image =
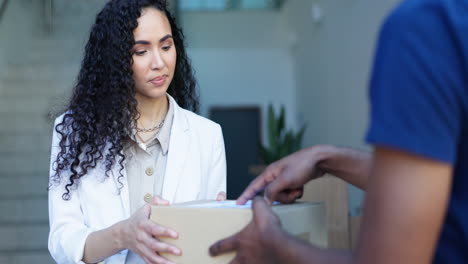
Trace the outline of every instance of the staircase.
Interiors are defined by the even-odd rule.
[[[50,148],[53,120],[48,117],[51,112],[55,114],[62,110],[70,95],[70,90],[75,80],[83,50],[84,42],[89,31],[89,26],[104,0],[81,1],[71,0],[56,0],[53,27],[50,32],[40,23],[34,23],[41,20],[41,7],[36,0],[15,0],[10,2],[0,26],[0,49],[6,49],[0,70],[0,263],[20,264],[27,263],[43,264],[54,263],[47,250],[47,241],[49,229],[48,222],[47,191],[50,156]],[[30,19],[29,32],[23,32],[24,28],[9,31],[13,36],[3,36],[6,27],[14,27],[16,16],[36,16]],[[14,42],[17,36],[21,40],[16,48]],[[22,34],[30,34],[27,40]]]

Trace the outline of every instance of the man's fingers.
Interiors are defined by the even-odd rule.
[[[289,192],[295,190],[303,190],[303,185],[294,181],[297,180],[298,175],[295,174],[286,168],[281,171],[281,175],[277,176],[276,180],[272,181],[265,189],[264,194],[265,199],[269,202],[272,202],[276,200],[278,194],[285,192]],[[294,196],[297,198],[303,195],[299,192],[295,192],[287,198],[291,200]]]
[[[302,198],[303,192],[303,188],[296,188],[298,189],[286,190],[281,192],[276,195],[275,200],[276,201],[287,204],[288,203],[292,203],[296,201],[298,199]]]
[[[239,205],[244,205],[247,201],[252,199],[258,192],[262,191],[272,182],[274,182],[277,176],[282,170],[280,166],[276,164],[271,164],[266,170],[250,183],[248,187],[244,191],[238,199],[236,203]]]
[[[255,217],[260,216],[257,214],[263,214],[266,212],[270,211],[270,208],[266,200],[261,197],[255,197],[255,198],[252,203],[253,217]]]
[[[241,205],[245,204],[247,201],[252,199],[258,192],[263,190],[268,183],[266,181],[262,175],[260,175],[249,184],[248,186],[236,201],[236,204]]]
[[[281,225],[280,221],[276,214],[273,211],[265,200],[261,197],[256,197],[253,202],[252,206],[253,212],[253,220],[252,220],[255,224],[260,232],[262,232],[266,230],[270,230],[270,227],[274,225]]]
[[[242,262],[238,259],[237,255],[231,262],[228,263],[231,264],[242,264]]]
[[[268,203],[271,203],[275,201],[278,194],[282,192],[288,188],[287,184],[282,180],[281,179],[277,179],[269,184],[266,188],[264,193],[264,197]]]
[[[284,204],[288,204],[292,203],[296,200],[295,196],[292,195],[291,192],[282,192],[278,194],[277,193],[275,200],[276,201],[277,201]]]
[[[258,220],[262,221],[267,217],[271,215],[274,215],[273,212],[267,202],[266,200],[261,197],[257,197],[253,200],[252,207],[253,213],[253,217],[254,221]]]
[[[294,190],[291,192],[291,196],[294,196],[294,199],[299,199],[303,197],[304,189],[303,185],[302,187],[299,188]]]
[[[224,253],[231,251],[236,250],[238,245],[238,234],[232,236],[225,239],[219,241],[214,244],[209,248],[209,252],[211,256],[217,256]]]

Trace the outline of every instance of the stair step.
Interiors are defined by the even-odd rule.
[[[30,105],[30,107],[40,106],[45,104],[52,105],[62,105],[69,100],[71,94],[71,90],[55,91],[53,95],[47,94],[33,94],[31,93],[26,95],[18,94],[11,94],[11,92],[6,92],[10,94],[4,94],[7,89],[7,88],[0,86],[0,104],[15,103],[27,107],[26,104]],[[7,106],[2,108],[8,109]]]
[[[76,77],[78,73],[79,69],[79,63],[70,63],[66,62],[60,63],[50,63],[44,62],[35,64],[30,62],[29,63],[23,64],[19,63],[6,65],[6,71],[3,78],[11,77],[10,78],[29,78],[33,79],[38,78],[50,78],[64,80],[69,80],[71,85]]]
[[[47,131],[52,132],[53,122],[52,120],[49,120],[47,111],[42,113],[38,113],[32,116],[28,114],[20,114],[12,115],[0,114],[0,121],[2,125],[0,127],[0,133],[11,132],[15,133],[29,131],[38,131],[42,132],[47,133]]]
[[[38,174],[41,172],[48,171],[50,164],[50,154],[39,156],[32,154],[12,154],[10,155],[2,155],[0,158],[0,175],[5,175],[18,173],[19,174],[33,174],[44,178],[44,176]]]
[[[11,178],[20,179],[25,178],[25,181],[31,181],[32,178],[40,178],[44,177],[41,175],[49,175],[49,167],[45,168],[41,169],[43,170],[36,170],[38,171],[34,173],[30,173],[20,172],[16,171],[7,173],[0,173],[0,179],[6,179]]]
[[[37,72],[33,74],[27,74],[28,69],[26,67],[22,67],[21,64],[11,65],[6,66],[6,70],[4,74],[2,74],[1,79],[2,81],[11,83],[12,82],[24,82],[35,83],[46,82],[50,83],[53,82],[55,86],[63,86],[67,84],[72,84],[77,74],[72,68],[67,69],[62,67],[61,69],[57,69],[60,65],[54,66],[56,67],[43,65],[39,67],[42,67],[41,73]],[[15,70],[12,68],[18,68]],[[44,86],[47,88],[48,86]]]
[[[39,120],[37,119],[44,121],[48,120],[48,112],[45,110],[39,111],[38,108],[35,112],[29,113],[16,113],[0,112],[0,119],[2,122],[8,120],[14,120],[18,119],[17,122],[23,121],[30,122],[33,120]],[[16,102],[17,104],[21,104],[21,102]],[[0,100],[1,103],[4,100]]]
[[[4,251],[27,250],[42,250],[47,248],[47,244],[49,229],[49,225],[46,223],[42,223],[38,224],[24,224],[2,225],[0,227],[0,237],[2,238],[0,241],[0,252]]]
[[[19,146],[16,148],[12,148],[9,150],[7,149],[0,149],[0,153],[0,158],[3,158],[7,156],[24,157],[33,157],[37,158],[38,157],[45,156],[49,157],[51,153],[50,147],[50,143],[48,145],[44,143],[40,144],[42,145],[26,146]],[[21,162],[26,162],[28,161],[23,158],[21,158]],[[49,138],[48,142],[52,142]],[[0,168],[0,173],[2,170],[2,168]],[[0,148],[4,146],[0,145]]]
[[[39,101],[40,100],[44,100],[48,102],[53,102],[59,98],[68,98],[68,93],[65,93],[63,89],[58,87],[53,87],[52,85],[46,89],[42,89],[43,86],[23,83],[16,83],[12,85],[4,86],[0,90],[0,102],[4,101],[3,97],[8,98],[15,97],[19,99],[16,103],[20,103],[24,100],[19,97],[23,97],[25,100],[28,96],[30,98],[34,98]],[[28,87],[23,85],[30,85]]]
[[[0,155],[4,154],[13,153],[30,153],[45,154],[50,152],[50,148],[52,131],[49,133],[32,132],[12,133],[0,133]]]
[[[31,40],[30,46],[36,51],[44,51],[48,52],[55,51],[67,52],[67,57],[81,57],[83,54],[84,48],[89,36],[89,28],[80,23],[78,23],[75,21],[69,21],[72,23],[61,22],[59,27],[55,27],[51,35],[40,36]]]
[[[20,59],[13,59],[5,60],[4,65],[8,68],[5,73],[10,74],[21,74],[19,73],[23,68],[26,69],[25,74],[28,74],[32,76],[41,74],[43,72],[49,73],[51,68],[57,70],[55,78],[61,78],[60,73],[65,73],[67,68],[70,67],[70,69],[76,69],[76,71],[72,71],[78,73],[79,66],[82,58],[81,57],[74,60],[50,61],[39,61],[33,62],[26,59],[18,60]],[[2,75],[3,78],[9,75]],[[51,76],[48,73],[47,76]],[[36,71],[33,69],[36,68]]]
[[[55,262],[50,255],[47,249],[41,249],[39,250],[33,250],[27,251],[29,250],[10,251],[0,252],[0,263],[17,264],[32,264],[30,263],[39,264],[50,264]]]
[[[14,141],[10,143],[6,144],[0,144],[0,156],[8,155],[27,154],[38,156],[43,155],[50,155],[50,144],[51,140],[50,136],[47,140],[37,141],[36,143],[30,144],[26,141]]]
[[[3,87],[1,92],[1,96],[18,96],[33,97],[38,95],[51,96],[57,96],[65,90],[63,84],[53,81],[52,79],[48,80],[44,79],[45,80],[21,79],[3,79],[1,86]]]
[[[72,61],[79,61],[82,56],[82,52],[66,52],[70,51],[67,46],[67,50],[63,47],[57,50],[53,50],[52,47],[44,48],[37,48],[32,45],[28,48],[32,50],[32,52],[24,54],[21,56],[13,56],[15,57],[7,56],[4,61],[8,64],[15,64],[22,63],[20,64],[34,63],[34,64],[43,62],[44,63],[62,63]],[[70,48],[73,50],[78,48],[74,45]]]
[[[30,177],[18,177],[0,176],[0,197],[5,197],[9,198],[16,197],[28,197],[47,194],[48,180],[49,175],[48,171],[44,171],[46,172],[36,174]]]
[[[55,112],[66,109],[66,104],[69,99],[68,95],[62,94],[64,95],[51,97],[52,96],[30,96],[12,95],[6,96],[2,95],[0,98],[0,113],[7,115],[25,114],[32,115],[39,113],[44,113]]]
[[[2,194],[0,202],[0,219],[0,227],[6,225],[16,225],[20,223],[26,224],[28,223],[33,224],[37,223],[48,224],[48,204],[46,187],[48,186],[46,182],[43,186],[42,182],[40,185],[30,185],[30,189],[42,189],[42,195],[23,195],[15,194],[17,198],[15,199],[11,199]],[[10,185],[11,187],[16,185]]]
[[[10,121],[15,123],[20,122],[50,122],[52,118],[53,117],[49,117],[49,112],[47,107],[37,107],[35,112],[14,112],[10,110],[8,110],[4,112],[0,112],[0,119],[2,122],[6,121],[10,122]],[[0,99],[0,104],[2,103],[6,103],[5,100]],[[22,101],[15,101],[15,103],[20,104],[22,104]],[[9,95],[8,98],[12,98]],[[40,98],[39,96],[35,98]],[[29,107],[32,108],[32,106]],[[44,109],[39,109],[42,108]]]

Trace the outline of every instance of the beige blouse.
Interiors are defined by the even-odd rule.
[[[167,156],[174,113],[174,106],[169,99],[169,108],[165,118],[163,126],[160,129],[146,144],[142,144],[140,139],[136,137],[136,131],[130,136],[125,144],[124,152],[126,156],[126,170],[128,181],[130,207],[131,215],[156,195],[161,196],[162,192],[164,176],[166,167]]]

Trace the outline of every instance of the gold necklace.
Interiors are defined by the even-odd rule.
[[[164,124],[165,119],[163,119],[160,123],[153,127],[149,128],[145,129],[147,128],[138,128],[138,126],[136,126],[136,131],[139,132],[153,132],[161,128]]]

